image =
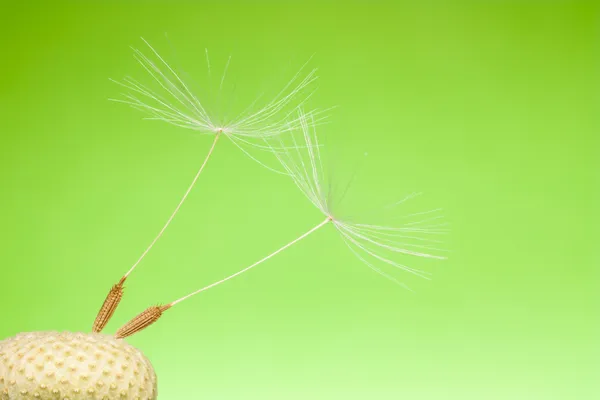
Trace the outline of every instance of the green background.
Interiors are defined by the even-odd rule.
[[[108,289],[131,266],[171,212],[210,145],[211,138],[143,118],[140,112],[107,100],[121,92],[108,78],[144,77],[128,46],[142,47],[141,35],[169,58],[171,53],[190,75],[205,75],[204,48],[208,48],[217,68],[232,54],[230,76],[237,85],[233,95],[242,105],[264,86],[276,87],[311,55],[321,78],[312,106],[339,106],[330,113],[330,123],[320,128],[342,169],[351,170],[367,151],[351,195],[358,208],[382,205],[416,189],[425,193],[416,204],[442,207],[453,230],[446,243],[451,258],[443,262],[406,261],[434,272],[433,281],[409,281],[416,294],[397,287],[360,264],[329,226],[254,271],[177,306],[150,329],[128,340],[150,358],[158,373],[161,399],[590,399],[600,397],[599,256],[593,251],[598,241],[598,64],[599,16],[595,2],[503,1],[385,3],[349,2],[85,2],[6,5],[1,28],[0,102],[1,338],[32,330],[88,330]],[[322,218],[289,181],[260,167],[228,143],[219,146],[194,192],[164,237],[128,281],[126,297],[106,332],[111,332],[148,305],[171,300],[246,266],[318,223]]]

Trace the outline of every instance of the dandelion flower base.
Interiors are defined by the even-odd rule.
[[[157,396],[156,375],[150,362],[141,352],[123,341],[107,335],[63,332],[33,332],[19,334],[15,337],[0,341],[0,400],[38,399],[102,399],[106,400],[119,399],[141,399],[154,400]]]

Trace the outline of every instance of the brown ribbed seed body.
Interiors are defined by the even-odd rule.
[[[112,287],[95,319],[92,330],[94,333],[98,333],[102,331],[113,315],[121,300],[123,296],[123,285],[126,278],[122,278],[117,284]]]
[[[22,400],[26,399],[51,400],[65,399],[76,400],[92,399],[115,400],[127,400],[131,399],[152,400],[157,399],[156,375],[149,360],[139,351],[122,340],[118,340],[111,336],[99,334],[44,332],[21,333],[15,337],[0,341],[0,400]]]
[[[114,337],[119,339],[127,337],[132,335],[144,329],[157,321],[162,315],[164,311],[168,310],[172,306],[168,305],[163,306],[151,306],[131,320],[118,330]]]

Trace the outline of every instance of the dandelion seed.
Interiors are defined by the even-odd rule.
[[[300,69],[277,95],[274,99],[256,110],[253,103],[243,113],[227,122],[219,121],[208,110],[176,71],[149,43],[142,39],[150,51],[150,57],[137,49],[133,49],[135,58],[158,87],[158,92],[130,77],[125,78],[122,82],[113,81],[127,90],[122,99],[110,99],[117,102],[125,103],[150,115],[152,119],[160,120],[170,124],[214,136],[213,142],[200,167],[177,205],[154,239],[116,285],[110,291],[93,324],[93,332],[101,332],[111,318],[122,299],[124,282],[150,251],[166,230],[180,209],[198,180],[214,150],[220,137],[224,136],[245,154],[268,169],[275,170],[251,155],[248,149],[273,150],[256,142],[294,131],[302,122],[299,118],[290,120],[290,110],[303,104],[314,92],[308,89],[317,78],[315,68],[302,77],[306,64]],[[219,83],[220,94],[231,60],[231,56],[227,62]],[[321,112],[316,110],[309,112],[316,123],[323,118]],[[211,69],[207,50],[205,51],[209,76]]]
[[[193,292],[164,306],[164,311],[202,292],[217,286],[250,270],[268,260],[327,225],[332,224],[351,252],[361,262],[374,271],[397,284],[410,290],[406,285],[384,270],[384,267],[391,267],[429,280],[429,273],[409,266],[399,260],[398,257],[418,257],[441,260],[447,258],[438,254],[444,250],[435,246],[441,242],[435,236],[448,233],[443,224],[421,225],[434,220],[439,220],[442,216],[434,215],[439,209],[405,215],[405,222],[397,226],[386,226],[351,222],[335,216],[330,186],[326,186],[323,170],[323,163],[320,151],[320,145],[314,126],[308,119],[309,115],[300,113],[298,118],[303,145],[299,146],[299,141],[290,135],[292,146],[285,146],[281,137],[277,138],[277,147],[272,143],[273,139],[266,141],[267,146],[273,146],[273,152],[295,184],[313,205],[324,215],[325,219],[301,235],[255,263],[229,276]],[[391,205],[397,206],[417,196],[416,192]],[[134,319],[119,331],[122,338],[128,332],[127,327],[138,322]],[[151,319],[151,323],[155,323],[162,313]],[[133,335],[150,324],[136,330],[131,330]],[[152,312],[152,307],[145,312]],[[346,187],[342,193],[348,192]]]

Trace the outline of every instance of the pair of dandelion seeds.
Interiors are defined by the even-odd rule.
[[[265,257],[233,274],[169,303],[150,307],[119,329],[116,334],[116,338],[124,338],[140,331],[157,321],[165,311],[193,296],[223,283],[257,266],[327,225],[333,226],[356,257],[370,268],[389,279],[402,285],[398,280],[377,265],[382,263],[425,278],[428,273],[407,266],[383,254],[381,250],[402,255],[442,259],[443,257],[433,254],[436,235],[444,233],[443,224],[430,224],[441,218],[437,209],[410,215],[414,217],[428,214],[427,218],[409,222],[397,227],[347,222],[334,217],[332,187],[327,187],[321,156],[321,147],[316,132],[316,127],[323,119],[322,112],[315,110],[307,112],[302,111],[305,102],[315,92],[310,88],[317,78],[315,68],[302,77],[303,66],[274,99],[256,111],[243,114],[228,122],[215,120],[178,72],[155,50],[146,41],[151,57],[134,48],[135,58],[160,89],[160,93],[130,78],[118,83],[127,90],[122,99],[113,100],[127,104],[150,114],[151,118],[213,136],[212,144],[194,178],[165,224],[136,262],[111,289],[93,324],[93,332],[101,332],[113,315],[123,296],[124,283],[164,233],[182,206],[207,164],[220,138],[227,138],[246,155],[267,168],[291,178],[298,188],[322,214],[325,218],[315,226]],[[280,164],[279,170],[270,167],[251,154],[253,149],[266,150],[273,154]],[[229,64],[228,60],[219,85],[221,90]],[[210,72],[210,65],[207,52],[207,65]]]
[[[397,269],[428,279],[428,272],[407,266],[400,258],[415,257],[441,259],[438,238],[447,231],[438,209],[404,215],[403,223],[397,226],[387,226],[346,220],[336,217],[335,209],[339,202],[337,195],[345,196],[347,187],[339,193],[323,171],[322,146],[315,130],[324,117],[323,111],[313,110],[305,112],[306,102],[314,92],[316,70],[306,71],[306,63],[300,70],[271,101],[257,107],[258,99],[237,117],[226,121],[215,116],[179,72],[145,41],[148,48],[147,54],[134,48],[134,56],[149,79],[145,85],[129,77],[117,83],[126,89],[121,98],[114,101],[127,104],[148,114],[150,118],[212,136],[212,143],[194,178],[165,223],[137,260],[111,289],[93,323],[92,334],[41,332],[21,334],[12,339],[0,341],[0,399],[51,398],[71,399],[80,398],[121,399],[126,398],[155,399],[157,395],[156,377],[149,361],[138,351],[121,340],[151,326],[168,310],[194,296],[247,272],[326,226],[332,226],[355,257],[374,271],[402,286],[391,271]],[[163,305],[151,306],[120,328],[113,337],[100,333],[113,316],[123,297],[125,283],[169,227],[203,172],[220,140],[228,139],[247,156],[265,167],[289,178],[322,215],[314,226],[261,259],[231,275]],[[258,152],[265,152],[273,156],[278,166],[273,168],[259,159]],[[220,97],[229,64],[228,60],[218,82],[218,92]],[[400,205],[418,195],[412,194],[393,205]],[[206,53],[209,74],[212,69]]]

